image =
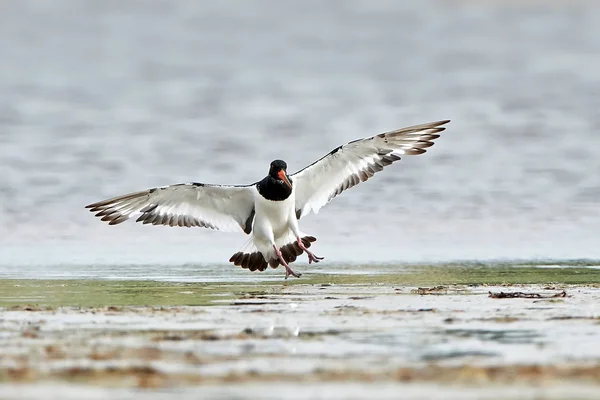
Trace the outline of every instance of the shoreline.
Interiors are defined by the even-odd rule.
[[[426,397],[447,389],[457,398],[479,398],[502,392],[504,398],[561,398],[560,394],[590,399],[600,388],[600,285],[592,268],[445,268],[445,273],[439,269],[418,268],[401,274],[337,275],[309,275],[304,279],[284,282],[202,283],[96,280],[0,280],[3,307],[0,311],[3,359],[0,363],[0,396],[9,397],[10,388],[25,385],[32,394],[52,383],[63,396],[111,392],[116,387],[127,398],[141,389],[180,390],[191,395],[255,398],[274,384],[293,397],[298,393],[337,388],[330,398],[350,398],[361,390],[349,391],[353,381],[382,391],[384,397],[405,389]],[[542,298],[493,298],[488,292],[538,293]],[[557,283],[565,279],[580,283]],[[564,291],[566,297],[551,297]]]

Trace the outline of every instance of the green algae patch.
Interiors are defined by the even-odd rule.
[[[0,307],[9,308],[16,306],[23,307],[29,306],[33,312],[38,307],[74,306],[78,307],[119,306],[186,306],[236,304],[247,299],[254,301],[267,296],[275,296],[292,287],[319,285],[325,288],[331,285],[351,285],[403,287],[431,287],[449,285],[464,285],[468,286],[537,284],[552,285],[583,285],[598,286],[600,282],[600,270],[581,265],[562,267],[527,264],[497,264],[456,263],[452,264],[417,265],[370,265],[346,267],[332,266],[332,270],[340,273],[310,274],[310,266],[303,266],[304,274],[300,279],[278,279],[278,270],[267,273],[254,273],[255,283],[229,281],[225,282],[170,282],[146,280],[52,280],[10,279],[0,280]]]
[[[79,280],[0,280],[0,307],[8,308],[21,307],[29,307],[32,312],[39,308],[67,306],[84,307],[97,307],[109,305],[116,306],[196,306],[228,303],[239,298],[255,292],[254,287],[229,283],[225,284],[185,283],[146,281]]]
[[[392,273],[393,267],[386,267],[370,274],[332,275],[334,274],[308,275],[304,278],[292,282],[292,284],[356,284],[406,286],[476,285],[561,284],[596,284],[600,284],[600,270],[583,267],[569,267],[563,268],[523,265],[481,264],[438,264],[434,265],[410,265],[398,267],[399,272]]]

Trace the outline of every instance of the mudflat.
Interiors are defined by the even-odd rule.
[[[323,396],[330,398],[363,398],[374,391],[382,398],[395,398],[401,393],[414,397],[507,398],[594,398],[600,390],[600,289],[595,263],[575,263],[571,265],[483,265],[482,264],[416,265],[393,274],[393,268],[371,265],[360,266],[361,274],[339,268],[339,274],[310,274],[298,280],[278,281],[269,274],[264,282],[165,282],[134,280],[0,280],[0,353],[0,398],[46,397],[69,398],[135,397],[141,391],[151,397],[174,395],[249,398],[290,398]]]

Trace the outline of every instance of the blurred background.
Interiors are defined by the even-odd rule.
[[[13,272],[15,266],[181,263],[225,263],[247,238],[208,230],[142,226],[133,222],[110,228],[84,209],[86,204],[132,191],[186,181],[213,183],[251,183],[265,176],[270,160],[282,157],[295,172],[344,142],[400,127],[449,118],[449,128],[426,155],[406,159],[335,200],[318,215],[302,219],[303,230],[318,237],[316,252],[330,264],[349,262],[409,262],[425,260],[458,260],[600,258],[600,132],[600,2],[498,1],[218,1],[138,1],[13,0],[0,2],[0,265]]]

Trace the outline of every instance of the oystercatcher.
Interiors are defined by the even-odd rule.
[[[316,214],[326,204],[344,191],[370,178],[385,167],[399,160],[402,155],[421,155],[445,129],[444,125],[451,121],[445,120],[400,129],[352,141],[336,148],[314,163],[291,175],[287,174],[287,165],[282,159],[271,162],[268,175],[258,182],[248,185],[230,186],[199,183],[184,183],[149,189],[86,205],[95,215],[111,225],[119,224],[134,216],[138,216],[136,221],[146,224],[188,227],[204,227],[217,230],[243,232],[251,236],[242,249],[231,257],[229,261],[251,271],[264,271],[269,265],[274,268],[283,265],[286,270],[285,279],[289,276],[301,277],[288,266],[306,251],[309,263],[323,260],[308,249],[316,238],[299,231],[298,220],[312,211]]]

